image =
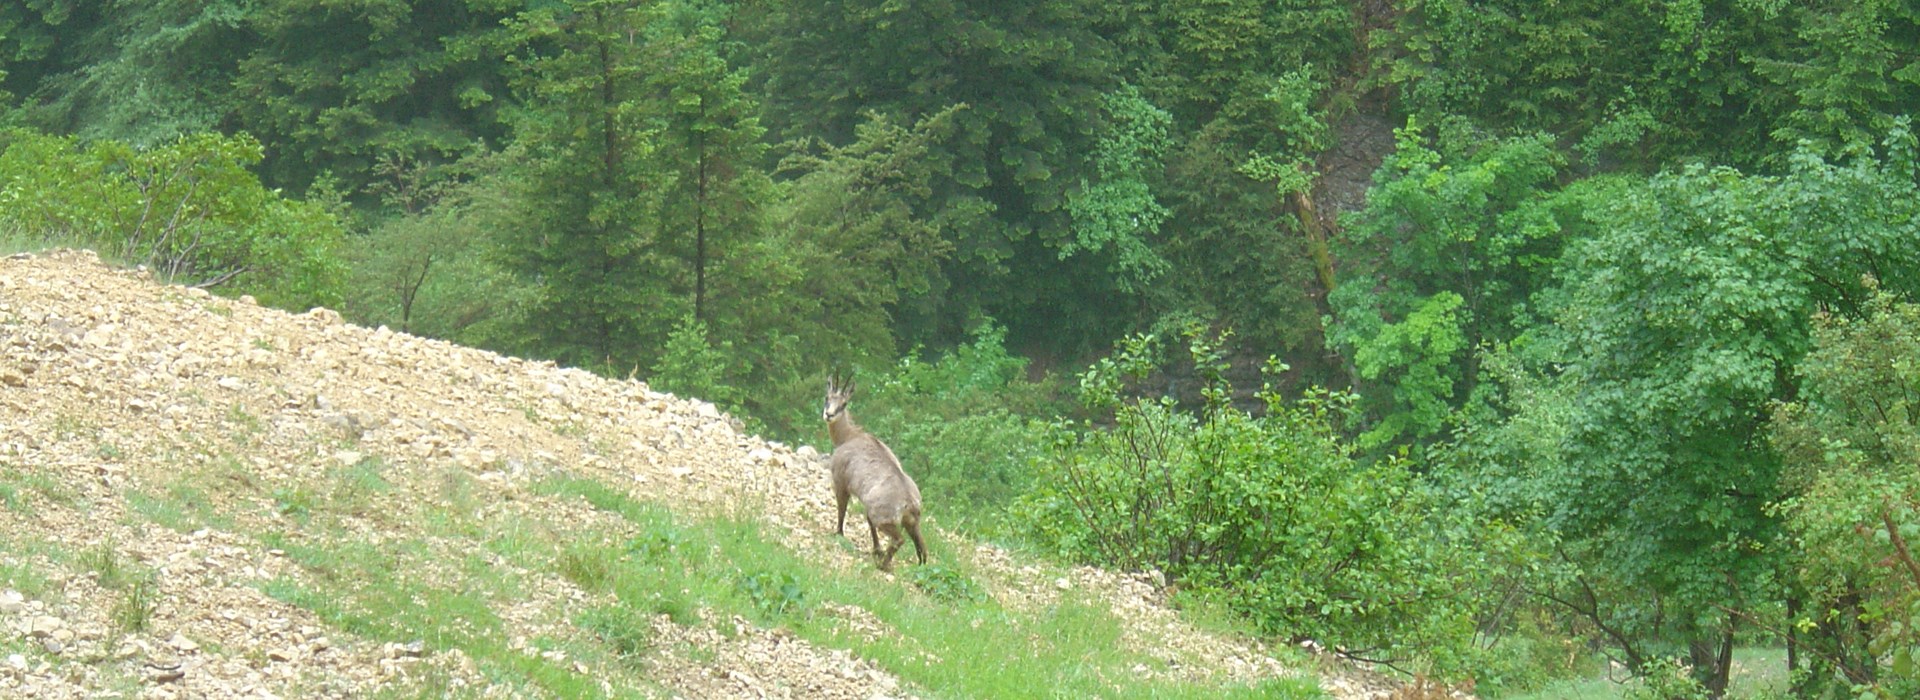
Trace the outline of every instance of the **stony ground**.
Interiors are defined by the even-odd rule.
[[[459,652],[359,638],[262,591],[268,581],[306,581],[315,575],[257,536],[288,515],[287,498],[318,474],[379,457],[394,488],[371,494],[348,522],[371,542],[412,536],[454,555],[474,542],[407,531],[450,490],[448,473],[464,474],[484,519],[530,513],[584,531],[630,527],[580,501],[541,496],[529,486],[558,471],[625,486],[634,497],[687,509],[754,513],[795,550],[824,566],[863,567],[869,564],[831,535],[830,493],[818,455],[748,435],[713,405],[651,391],[647,386],[348,323],[327,309],[291,314],[186,288],[159,286],[142,271],[112,269],[87,252],[59,251],[0,260],[0,472],[0,572],[39,583],[0,588],[0,696],[185,698],[364,697],[431,675],[450,688],[481,696],[507,696]],[[883,668],[841,649],[823,648],[785,632],[710,615],[688,626],[657,618],[645,676],[668,696],[866,698],[912,693]],[[959,545],[994,597],[1009,607],[1043,606],[1067,590],[1098,595],[1127,623],[1123,642],[1170,663],[1160,673],[1207,679],[1293,675],[1260,642],[1203,632],[1164,606],[1151,578],[1026,562],[988,545]],[[563,654],[527,643],[568,625],[568,613],[593,597],[562,577],[521,570],[518,600],[499,606],[510,646],[566,664]],[[1393,686],[1370,674],[1329,665],[1319,671],[1324,687],[1337,698],[1388,697]],[[838,605],[826,611],[877,637],[890,631],[863,609]],[[194,520],[179,506],[223,514],[221,527],[177,526]],[[127,625],[129,590],[142,592],[141,625]],[[139,493],[179,496],[141,513]],[[115,578],[121,568],[150,572],[140,585]]]

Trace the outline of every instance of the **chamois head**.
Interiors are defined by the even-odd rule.
[[[855,386],[850,380],[843,380],[834,375],[829,375],[826,394],[822,414],[823,420],[830,423],[844,415],[854,393]]]

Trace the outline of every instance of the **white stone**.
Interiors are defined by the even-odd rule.
[[[181,634],[177,633],[168,640],[168,644],[176,650],[182,652],[191,652],[196,651],[200,648],[198,644]]]
[[[29,625],[28,632],[30,636],[49,636],[54,632],[65,628],[65,622],[59,618],[47,615],[41,615],[33,619]]]

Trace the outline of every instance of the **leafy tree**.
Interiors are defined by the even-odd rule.
[[[1102,28],[1122,50],[1121,59],[1150,98],[1174,114],[1182,132],[1228,129],[1234,140],[1250,145],[1268,125],[1248,117],[1279,76],[1308,65],[1331,69],[1358,57],[1359,21],[1364,11],[1343,3],[1320,0],[1177,0],[1151,1],[1131,0],[1109,4]],[[1323,75],[1344,70],[1323,70]]]
[[[1804,150],[1792,159],[1793,171],[1778,177],[1749,176],[1727,169],[1691,168],[1620,189],[1586,212],[1596,234],[1569,247],[1558,273],[1562,290],[1548,324],[1529,331],[1530,354],[1552,378],[1547,400],[1521,406],[1510,422],[1550,427],[1546,441],[1507,432],[1519,460],[1481,464],[1490,487],[1532,499],[1578,569],[1561,590],[1545,592],[1600,626],[1636,669],[1663,655],[1683,654],[1710,693],[1724,693],[1737,620],[1729,612],[1776,593],[1770,579],[1778,564],[1778,523],[1766,507],[1781,496],[1779,458],[1764,445],[1767,403],[1799,392],[1793,371],[1811,346],[1808,320],[1818,309],[1857,315],[1870,294],[1858,281],[1868,275],[1896,290],[1920,290],[1920,215],[1913,136],[1902,129],[1891,136],[1883,153],[1836,165]]]
[[[498,232],[516,230],[520,216],[515,201],[519,190],[508,180],[518,175],[513,162],[516,152],[475,155],[451,165],[435,165],[389,156],[375,170],[384,178],[369,185],[397,214],[381,218],[349,248],[351,294],[342,311],[359,324],[393,326],[406,332],[509,352],[528,352],[530,348],[514,331],[522,324],[530,290],[492,259]]]
[[[1794,545],[1788,564],[1794,596],[1790,623],[1797,651],[1809,671],[1795,691],[1799,698],[1906,698],[1920,692],[1920,668],[1913,663],[1919,650],[1920,569],[1910,544],[1920,525],[1920,479],[1912,467],[1920,463],[1920,327],[1920,307],[1883,292],[1869,300],[1861,318],[1823,314],[1815,319],[1814,348],[1795,371],[1805,381],[1799,400],[1775,407],[1768,434],[1784,462],[1783,480],[1790,495],[1779,508]]]
[[[947,212],[941,219],[926,216],[939,168],[927,153],[951,133],[958,108],[937,113],[906,126],[880,114],[873,114],[847,146],[826,146],[819,154],[794,154],[781,165],[792,177],[771,235],[776,246],[790,251],[789,262],[799,269],[797,294],[817,307],[803,317],[847,339],[826,348],[843,348],[855,357],[890,357],[899,351],[889,322],[892,317],[932,313],[926,300],[947,294],[951,284],[940,264],[955,248],[946,233],[953,226],[968,226],[985,212]]]
[[[527,4],[518,0],[359,0],[349,3],[314,3],[301,0],[262,0],[244,4],[248,51],[233,68],[229,122],[277,145],[263,172],[269,180],[285,187],[304,188],[323,172],[330,172],[349,196],[359,196],[380,156],[397,153],[426,162],[450,161],[471,150],[476,141],[498,142],[507,138],[512,68],[528,55],[529,44],[553,38],[530,31],[546,26],[542,21],[512,21]]]
[[[1156,199],[1149,178],[1162,169],[1160,158],[1167,146],[1171,116],[1142,97],[1138,89],[1128,84],[1104,99],[1112,130],[1097,141],[1093,160],[1098,182],[1082,184],[1079,191],[1069,195],[1067,207],[1074,237],[1062,244],[1059,254],[1063,259],[1084,251],[1090,253],[1108,252],[1112,260],[1107,270],[1120,290],[1129,294],[1139,294],[1169,271],[1169,263],[1154,250],[1153,239],[1170,212]]]
[[[1475,351],[1483,345],[1510,340],[1534,320],[1534,295],[1548,285],[1571,226],[1578,226],[1579,194],[1597,184],[1562,192],[1557,185],[1565,161],[1547,136],[1491,140],[1474,133],[1443,132],[1440,144],[1431,144],[1415,119],[1398,132],[1398,147],[1377,172],[1365,209],[1350,216],[1338,243],[1338,257],[1347,264],[1348,281],[1329,295],[1328,345],[1351,360],[1378,422],[1362,441],[1373,445],[1438,436],[1450,415],[1471,393],[1476,380]]]
[[[244,3],[171,0],[151,2],[111,1],[81,4],[60,23],[59,50],[35,82],[27,118],[45,128],[86,138],[124,140],[138,146],[156,146],[188,134],[224,127],[234,98],[229,92],[237,63],[253,44],[245,31],[248,8]]]
[[[1881,1],[1873,2],[1814,2],[1789,4],[1786,13],[1800,40],[1754,62],[1759,73],[1789,91],[1771,102],[1786,114],[1773,134],[1783,141],[1812,140],[1830,153],[1849,146],[1868,144],[1892,128],[1896,118],[1920,103],[1920,57],[1911,48],[1920,44],[1920,10],[1910,3]]]
[[[737,407],[743,392],[734,386],[736,372],[732,366],[733,349],[730,343],[714,344],[710,339],[706,324],[688,315],[670,333],[659,359],[652,368],[651,380],[657,388],[686,397],[700,398],[724,407]]]
[[[1698,0],[1687,2],[1578,0],[1544,3],[1521,0],[1415,0],[1402,4],[1402,13],[1383,45],[1381,80],[1400,89],[1406,108],[1431,124],[1462,116],[1495,130],[1546,131],[1582,141],[1597,164],[1653,168],[1691,156],[1718,156],[1737,162],[1753,162],[1768,153],[1771,115],[1755,106],[1767,100],[1768,84],[1753,71],[1752,60],[1773,53],[1791,32],[1780,16],[1783,3],[1742,0]]]
[[[715,336],[734,340],[757,390],[745,400],[752,412],[789,436],[816,434],[820,369],[836,365],[877,367],[900,352],[895,318],[917,314],[947,289],[939,262],[953,250],[940,231],[956,222],[922,218],[937,168],[925,154],[949,130],[953,109],[906,126],[873,114],[852,144],[790,155],[781,166],[790,178],[769,211],[765,234],[736,250],[735,268],[753,272],[722,278],[715,298],[729,300],[726,313],[715,316]]]
[[[1322,294],[1330,293],[1337,285],[1327,234],[1312,204],[1311,196],[1315,173],[1313,161],[1329,144],[1330,130],[1323,113],[1316,108],[1316,94],[1319,88],[1309,67],[1288,72],[1277,79],[1261,100],[1266,108],[1259,113],[1272,133],[1259,141],[1239,171],[1257,180],[1273,183],[1279,196],[1287,200],[1299,222],[1299,228],[1306,236],[1308,249],[1313,258]]]
[[[1401,460],[1357,461],[1340,425],[1351,415],[1352,397],[1314,390],[1290,401],[1268,384],[1257,395],[1265,407],[1259,416],[1233,406],[1218,341],[1195,329],[1188,333],[1188,349],[1203,383],[1204,406],[1184,411],[1170,398],[1130,398],[1130,385],[1145,378],[1156,362],[1157,341],[1151,336],[1131,336],[1116,353],[1079,376],[1082,398],[1094,411],[1112,411],[1111,427],[1059,425],[1051,457],[1039,463],[1040,477],[1021,510],[1035,539],[1077,558],[1126,569],[1157,568],[1205,595],[1217,595],[1268,633],[1319,640],[1353,655],[1396,663],[1418,662],[1422,669],[1453,677],[1475,666],[1473,621],[1500,557],[1461,557],[1457,547],[1482,546],[1484,554],[1504,550],[1501,531],[1441,511]]]
[[[694,318],[710,319],[708,271],[723,268],[715,263],[728,259],[733,244],[759,235],[759,209],[770,199],[771,184],[761,167],[765,152],[757,105],[744,91],[746,72],[730,65],[728,55],[740,53],[727,33],[729,7],[709,0],[662,3],[648,23],[647,50],[651,55],[647,84],[657,105],[651,109],[658,136],[651,158],[658,163],[655,167],[672,175],[658,194],[661,204],[659,225],[663,239],[686,242],[672,246],[693,270],[692,305]],[[730,274],[753,274],[749,269],[725,269]]]
[[[768,25],[770,111],[776,133],[789,137],[818,137],[835,144],[847,144],[869,110],[906,124],[963,104],[950,118],[944,138],[926,152],[935,173],[921,218],[946,222],[953,255],[942,262],[943,276],[954,283],[928,309],[930,316],[902,319],[903,331],[914,340],[945,344],[962,338],[970,318],[979,312],[1007,320],[1014,341],[1062,349],[1108,333],[1112,307],[1123,304],[1102,268],[1107,261],[1078,255],[1061,261],[1059,250],[1073,233],[1067,218],[1068,197],[1089,173],[1088,154],[1099,125],[1102,95],[1118,85],[1111,44],[1093,30],[1105,6],[1083,0],[1025,3],[942,0],[904,4],[882,0],[835,2],[807,0],[783,4]]]
[[[74,25],[84,26],[88,21],[93,4],[79,0],[59,0],[30,3],[8,3],[0,6],[0,105],[12,110],[15,105],[8,104],[15,98],[29,96],[37,90],[39,83],[46,75],[61,71],[63,57],[71,54],[56,49],[74,40]],[[5,117],[12,119],[16,116],[8,112]]]

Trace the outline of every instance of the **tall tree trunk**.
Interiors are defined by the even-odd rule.
[[[1319,218],[1310,194],[1304,191],[1297,191],[1290,194],[1291,202],[1308,240],[1309,251],[1314,260],[1317,276],[1323,288],[1321,303],[1324,311],[1327,307],[1325,294],[1330,294],[1335,287],[1336,281],[1327,233]]]
[[[1733,648],[1735,640],[1733,621],[1728,620],[1719,631],[1718,639],[1695,639],[1689,643],[1689,659],[1692,664],[1695,677],[1700,680],[1710,698],[1717,700],[1724,697],[1729,683]]]

